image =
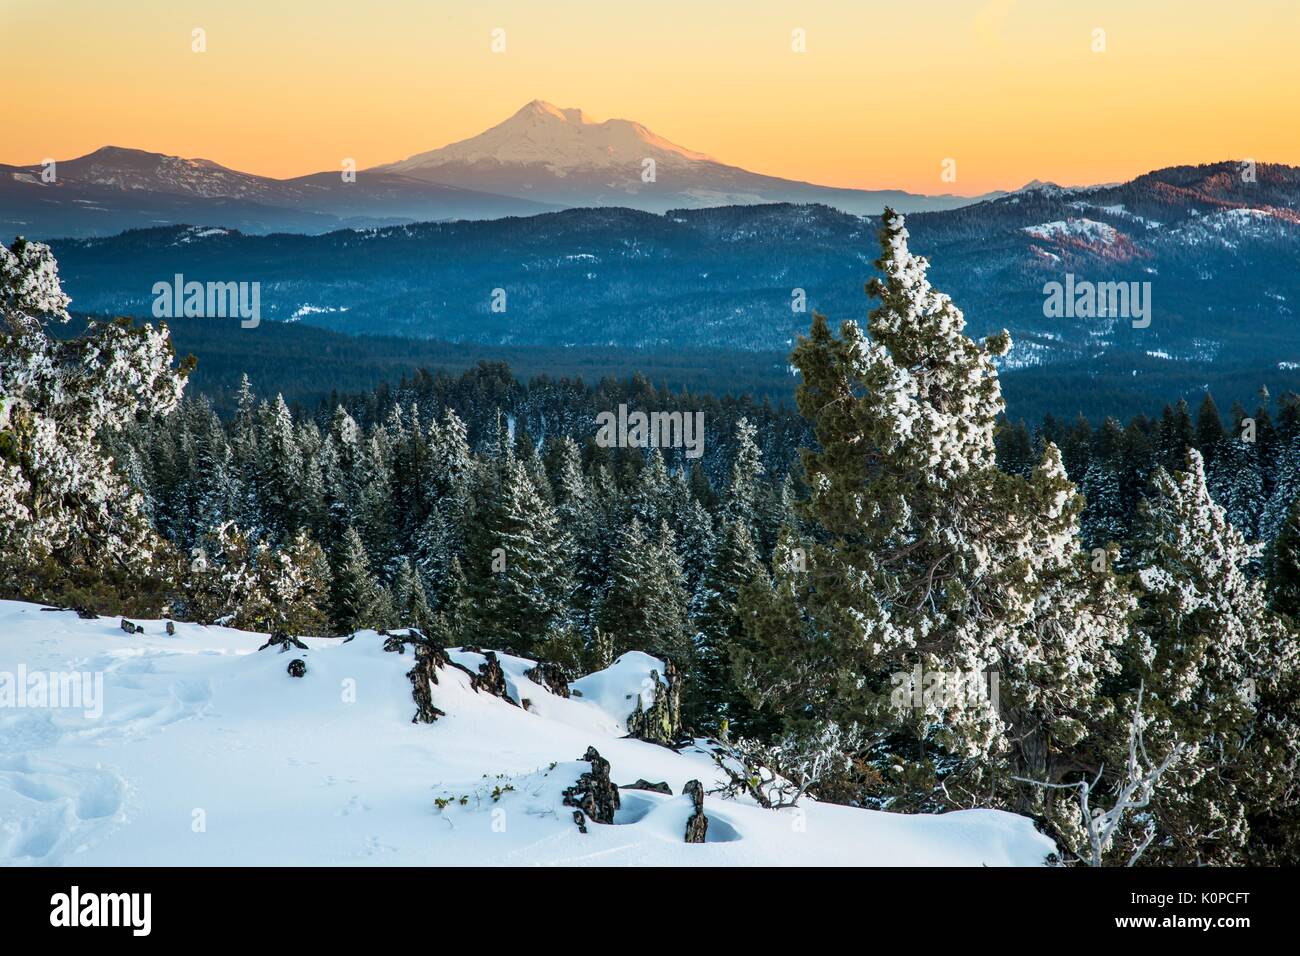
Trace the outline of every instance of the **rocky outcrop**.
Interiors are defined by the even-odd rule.
[[[572,677],[563,666],[555,662],[541,661],[534,667],[526,672],[525,676],[544,687],[553,694],[566,699],[570,697],[569,683]]]
[[[279,652],[283,653],[291,647],[296,649],[307,650],[307,646],[299,639],[283,630],[278,629],[273,631],[268,641],[259,647],[259,651],[275,646],[279,647]]]
[[[175,636],[176,632],[175,622],[168,620],[165,626],[165,631],[168,636]]]
[[[134,635],[139,633],[143,633],[143,628],[124,618],[121,618],[120,627],[127,635]]]
[[[707,831],[709,822],[703,811],[704,797],[704,790],[700,780],[689,780],[684,788],[684,794],[692,800],[694,808],[693,814],[688,818],[685,830],[685,842],[694,844],[706,842]]]
[[[590,745],[580,759],[590,762],[591,772],[584,772],[573,787],[567,788],[563,793],[563,805],[575,807],[574,819],[581,832],[587,832],[584,818],[600,824],[613,824],[615,813],[620,808],[619,787],[610,780],[610,764]]]
[[[652,783],[640,777],[635,783],[627,785],[619,785],[620,790],[641,790],[659,793],[671,796],[672,791],[669,785],[665,782]]]
[[[305,675],[307,668],[304,660],[300,658],[295,658],[288,663],[287,672],[291,677],[297,678],[301,678]]]
[[[680,674],[673,662],[668,661],[665,666],[665,681],[661,681],[657,671],[652,670],[650,676],[655,688],[653,699],[648,707],[643,708],[642,698],[638,695],[636,708],[627,720],[628,735],[635,738],[672,747],[681,734],[681,685]]]

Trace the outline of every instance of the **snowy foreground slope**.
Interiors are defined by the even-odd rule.
[[[416,724],[409,680],[414,655],[383,652],[382,637],[363,631],[350,642],[307,638],[308,651],[257,650],[266,637],[225,628],[180,624],[171,638],[160,621],[140,621],[144,634],[126,635],[116,619],[80,620],[74,612],[42,611],[38,605],[0,601],[0,862],[6,865],[229,864],[271,865],[801,864],[1036,865],[1054,848],[1027,819],[997,811],[966,811],[937,816],[904,816],[808,802],[800,811],[766,811],[750,803],[706,797],[709,844],[689,845],[682,839],[690,807],[682,786],[694,778],[713,788],[720,778],[707,755],[622,738],[624,722],[656,661],[644,654],[627,653],[609,669],[574,682],[583,695],[564,700],[523,676],[531,662],[502,657],[512,696],[529,699],[528,711],[471,688],[467,674],[444,667],[432,691],[434,704],[446,714],[432,724]],[[667,781],[674,796],[624,789],[617,823],[578,831],[561,795],[590,766],[578,759],[592,745],[611,762],[614,782]],[[102,713],[3,699],[18,676],[73,671],[103,674]],[[294,657],[306,661],[306,676],[296,680],[285,668]],[[452,658],[476,671],[480,656],[453,651]]]

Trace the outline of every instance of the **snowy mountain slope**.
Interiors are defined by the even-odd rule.
[[[828,187],[751,172],[678,145],[637,122],[625,119],[594,121],[578,108],[564,108],[536,99],[499,124],[475,136],[380,167],[379,171],[568,206],[622,206],[659,213],[674,209],[780,202],[823,203],[855,215],[879,214],[887,204],[904,212],[958,208],[1002,193],[973,198],[950,195],[925,196],[898,190],[868,190]],[[650,182],[643,176],[646,160],[654,160],[656,174]]]
[[[1036,865],[1054,848],[1026,819],[998,811],[967,811],[938,816],[905,816],[810,803],[802,811],[765,811],[753,805],[706,797],[710,843],[687,846],[682,838],[690,806],[681,789],[692,778],[714,787],[717,773],[704,751],[678,752],[621,736],[624,718],[657,662],[642,654],[626,654],[610,669],[574,682],[581,695],[564,700],[526,677],[531,661],[501,657],[511,694],[530,702],[527,710],[472,688],[467,673],[441,668],[432,700],[445,715],[432,724],[414,724],[409,671],[414,655],[383,652],[381,637],[364,631],[350,641],[307,639],[307,651],[257,651],[265,637],[223,628],[181,624],[172,638],[158,621],[143,621],[144,634],[127,636],[113,619],[88,620],[18,602],[0,602],[0,861],[6,865],[109,864],[507,864],[911,864]],[[560,794],[590,767],[577,759],[591,745],[611,762],[614,782],[667,781],[674,796],[625,789],[617,824],[578,831]],[[84,709],[12,704],[16,679],[72,669],[102,676],[102,705]],[[298,657],[306,663],[304,678],[289,677],[286,664]],[[480,659],[474,651],[455,651],[454,660],[472,668]]]

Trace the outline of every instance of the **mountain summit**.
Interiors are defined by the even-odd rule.
[[[572,169],[608,169],[627,165],[640,168],[644,160],[651,157],[659,164],[683,166],[696,162],[712,162],[707,155],[682,148],[635,122],[623,119],[594,122],[580,108],[563,109],[541,100],[533,100],[506,120],[476,136],[390,165],[386,169],[437,180],[436,170],[447,165],[486,163],[544,166],[549,171],[561,175]]]
[[[428,181],[567,206],[625,206],[658,213],[673,209],[779,202],[823,203],[854,214],[878,214],[887,204],[903,212],[955,208],[978,200],[954,196],[922,196],[894,190],[874,191],[828,187],[763,175],[719,162],[704,153],[684,148],[634,121],[620,118],[596,123],[579,108],[561,108],[540,99],[529,102],[509,118],[478,135],[377,169]]]

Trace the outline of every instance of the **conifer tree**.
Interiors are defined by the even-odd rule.
[[[686,707],[689,723],[701,729],[715,726],[724,719],[738,731],[748,731],[750,710],[742,692],[736,690],[733,672],[733,652],[743,640],[739,611],[739,591],[756,579],[763,569],[747,526],[741,520],[729,519],[724,524],[718,545],[698,596],[693,603],[695,629],[696,669]]]
[[[73,339],[49,335],[49,325],[70,322],[55,260],[47,245],[19,240],[9,247],[0,246],[0,583],[0,593],[13,594],[13,588],[53,601],[79,588],[96,589],[110,575],[103,570],[110,567],[129,582],[115,594],[115,602],[130,603],[143,596],[146,580],[161,575],[164,545],[148,522],[141,490],[131,487],[104,449],[104,436],[118,432],[139,415],[166,415],[178,406],[190,364],[172,368],[173,351],[166,325],[134,327],[126,320],[109,323],[89,322],[84,335]]]
[[[330,623],[337,634],[349,634],[359,629],[373,626],[380,596],[378,587],[372,574],[364,543],[356,529],[350,525],[343,532],[333,556],[330,601]]]
[[[533,643],[570,626],[568,603],[573,585],[568,561],[570,546],[552,508],[541,499],[525,467],[505,448],[499,459],[484,470],[469,555],[476,565],[470,579],[475,627],[480,631],[479,640],[525,656],[531,652]]]
[[[760,452],[755,439],[757,429],[743,416],[736,422],[735,445],[730,479],[725,499],[724,516],[727,520],[743,522],[752,539],[757,537],[760,511],[763,505],[761,498],[764,469]]]
[[[620,530],[612,557],[608,585],[600,600],[595,619],[596,625],[612,642],[615,655],[631,650],[640,650],[653,655],[673,660],[685,674],[691,671],[693,660],[686,594],[680,560],[675,551],[675,537],[666,525],[661,527],[658,541],[649,538],[635,516]]]
[[[1053,445],[1029,482],[996,468],[994,431],[1003,406],[994,360],[1010,346],[1005,331],[978,345],[963,334],[964,318],[948,297],[933,290],[926,277],[927,262],[909,252],[903,218],[888,211],[881,234],[880,277],[867,288],[881,303],[870,315],[870,339],[855,322],[844,322],[837,340],[820,314],[793,353],[803,379],[796,396],[800,410],[812,424],[818,446],[802,454],[810,497],[803,510],[814,539],[806,555],[806,570],[781,582],[797,593],[776,602],[759,588],[760,606],[741,610],[758,643],[778,630],[763,619],[794,625],[795,672],[814,683],[785,696],[823,702],[823,712],[806,706],[799,718],[876,727],[878,754],[902,783],[913,771],[932,777],[959,759],[982,765],[1008,751],[1013,736],[989,696],[927,699],[901,707],[890,690],[898,675],[912,672],[979,675],[1016,661],[1019,679],[1032,680],[1049,671],[1050,650],[1036,626],[1043,592],[1076,562],[1078,502]],[[749,682],[778,686],[783,678],[759,671]],[[1070,645],[1094,651],[1098,641],[1076,634]],[[758,647],[750,660],[780,659]]]
[[[1300,740],[1295,724],[1285,711],[1260,712],[1260,700],[1279,701],[1279,689],[1291,685],[1299,659],[1295,638],[1267,608],[1263,584],[1246,573],[1259,548],[1247,544],[1209,493],[1200,453],[1189,449],[1183,473],[1157,472],[1151,496],[1141,505],[1142,525],[1139,539],[1140,625],[1129,658],[1143,685],[1153,717],[1147,741],[1164,750],[1180,743],[1190,751],[1170,772],[1171,785],[1156,794],[1149,809],[1158,835],[1147,854],[1155,861],[1187,865],[1241,863],[1245,858],[1251,811],[1269,803],[1293,766]]]
[[[393,601],[395,614],[399,622],[398,627],[413,627],[426,632],[433,624],[433,616],[420,577],[416,572],[409,558],[403,557],[398,561],[393,588]]]
[[[574,578],[573,607],[576,623],[589,627],[591,610],[602,583],[603,574],[600,533],[600,516],[593,489],[583,473],[579,448],[572,438],[566,436],[555,442],[548,442],[548,452],[553,448],[552,461],[556,517],[560,527],[567,533],[572,550],[571,566]]]
[[[277,394],[274,406],[265,405],[261,408],[258,448],[257,481],[259,510],[262,517],[260,525],[268,537],[277,540],[302,526],[305,518],[301,493],[304,467],[291,414],[282,396]]]
[[[1268,584],[1272,608],[1278,613],[1286,615],[1294,622],[1300,623],[1300,497],[1293,502],[1286,522],[1271,547],[1268,564]]]
[[[277,549],[262,543],[254,554],[259,567],[259,585],[268,598],[269,610],[268,619],[255,629],[268,631],[278,629],[297,635],[322,635],[327,632],[330,585],[330,569],[325,553],[305,529],[299,529]]]
[[[1221,414],[1211,395],[1207,392],[1197,413],[1195,433],[1196,446],[1201,453],[1207,466],[1211,466],[1222,445],[1227,441],[1228,435],[1224,428]]]

